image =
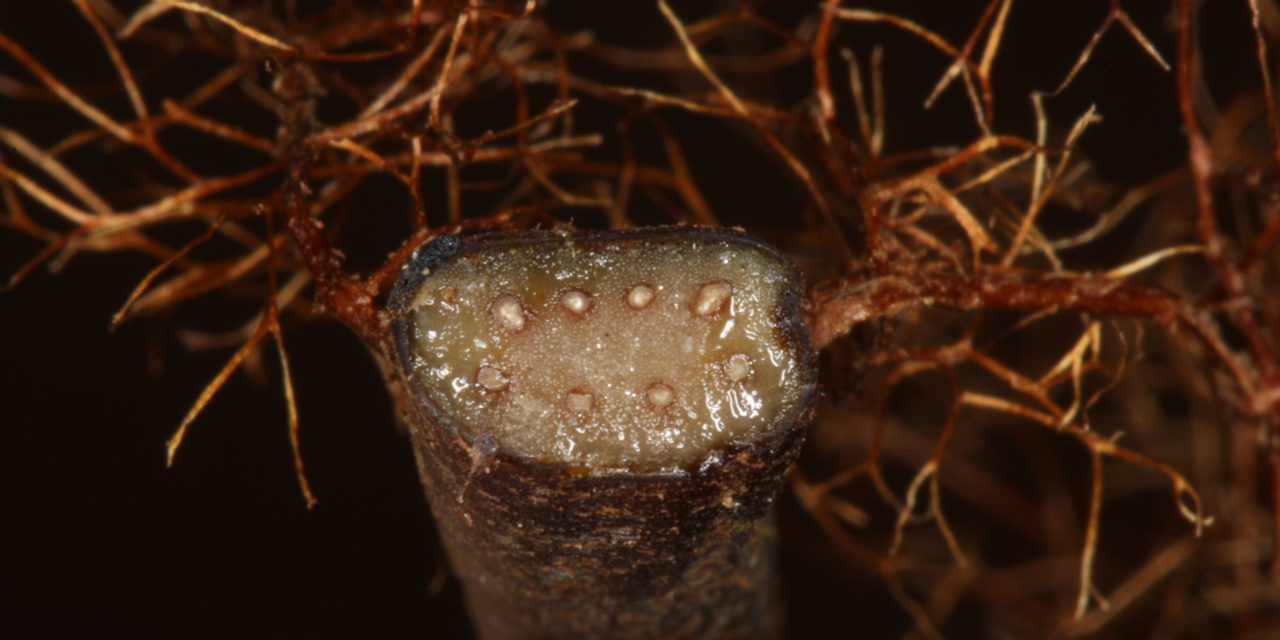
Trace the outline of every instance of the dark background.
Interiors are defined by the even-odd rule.
[[[165,442],[229,352],[189,353],[174,336],[177,329],[230,329],[247,319],[245,308],[196,301],[172,316],[137,319],[109,333],[110,317],[153,263],[139,256],[84,254],[54,276],[42,269],[0,297],[0,637],[464,636],[467,629],[455,583],[443,576],[442,559],[412,461],[372,359],[351,333],[329,321],[292,327],[286,335],[301,412],[303,456],[319,505],[307,510],[294,481],[274,355],[267,355],[261,382],[238,372],[193,425],[172,469],[165,468]],[[1108,63],[1087,67],[1072,90],[1048,103],[1052,118],[1064,128],[1092,102],[1107,119],[1085,138],[1084,150],[1110,181],[1136,183],[1182,161],[1170,75],[1160,73],[1132,41],[1113,30],[1095,55]],[[815,534],[788,500],[783,534],[788,599],[794,635],[842,637],[848,619],[874,620],[893,637],[909,624],[871,574],[800,544]],[[1031,138],[1028,91],[1056,86],[1106,11],[1107,2],[1015,3],[1007,48],[997,61],[998,127]],[[843,24],[841,42],[862,53],[883,41],[890,101],[889,146],[898,149],[972,140],[974,131],[962,94],[953,86],[932,113],[919,106],[949,61],[888,29]],[[681,114],[670,114],[712,208],[749,221],[763,206],[785,208],[801,196],[795,186],[777,178],[776,163],[734,128]],[[96,41],[69,3],[0,3],[0,30],[29,48],[61,78],[110,73]],[[549,2],[550,19],[566,31],[590,27],[602,38],[641,48],[669,42],[671,36],[652,3]],[[981,2],[885,2],[958,42],[981,11]],[[74,117],[20,107],[0,96],[0,124],[41,136],[83,124]],[[1169,3],[1145,1],[1128,7],[1167,57],[1174,51],[1164,22]],[[0,228],[0,277],[8,277],[42,245]],[[776,105],[795,104],[808,90],[808,69],[802,65],[778,77]],[[784,23],[814,9],[805,2],[767,4]],[[6,59],[2,71],[25,77]],[[698,9],[675,4],[691,20]]]

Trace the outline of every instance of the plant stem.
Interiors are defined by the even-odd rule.
[[[401,377],[408,391],[407,417],[421,477],[453,567],[462,582],[473,621],[481,638],[715,637],[720,638],[774,637],[780,632],[781,612],[773,568],[772,504],[796,458],[815,395],[813,356],[801,325],[797,299],[800,287],[789,263],[761,243],[735,231],[669,228],[566,236],[553,233],[493,234],[463,241],[451,236],[427,246],[410,262],[392,300]],[[484,361],[504,368],[511,380],[491,374],[490,388],[459,393],[495,393],[473,413],[452,407],[443,390],[460,384],[434,385],[425,371],[431,356],[419,336],[448,332],[428,310],[430,292],[472,260],[485,261],[496,255],[536,261],[565,248],[574,256],[603,261],[621,246],[622,261],[664,261],[656,255],[675,247],[663,270],[698,272],[698,258],[688,252],[714,251],[772,266],[780,284],[765,307],[751,307],[752,283],[733,281],[732,306],[670,301],[671,314],[725,314],[707,331],[710,357],[720,363],[715,338],[752,321],[744,315],[767,310],[773,333],[765,342],[791,366],[786,383],[771,388],[761,361],[752,377],[704,363],[699,347],[684,366],[709,378],[707,389],[757,387],[766,404],[781,397],[776,413],[761,413],[743,436],[696,450],[664,453],[674,464],[591,453],[590,435],[581,435],[571,454],[551,456],[510,447],[522,429],[546,425],[476,424],[526,400],[518,396],[544,380],[522,383],[512,355],[486,352]],[[627,411],[694,411],[704,397],[673,381],[647,408],[641,395]],[[528,307],[529,324],[565,322],[548,335],[574,330],[574,319],[538,302],[555,298],[506,283]],[[625,298],[598,293],[631,276],[612,281],[614,268],[597,283],[570,275],[556,280],[592,293],[601,318]],[[457,287],[460,324],[486,326],[485,303],[471,302],[480,315],[467,316],[467,298],[480,286]],[[608,412],[614,397],[602,389],[593,398],[609,429],[633,416]],[[512,324],[521,334],[493,340],[517,345],[536,336],[523,319]],[[684,324],[662,320],[662,332],[705,331],[694,316]],[[647,378],[630,379],[641,363],[622,368],[617,387],[649,383]],[[682,289],[655,284],[655,308]],[[602,336],[622,334],[627,328],[608,322]],[[481,271],[494,280],[506,273],[496,266]],[[598,366],[586,352],[572,363]],[[691,281],[712,280],[716,274],[693,273]],[[688,428],[705,431],[709,425],[699,418]],[[685,354],[653,353],[653,358],[684,358]],[[664,337],[643,333],[657,345]],[[454,370],[478,365],[451,363]]]

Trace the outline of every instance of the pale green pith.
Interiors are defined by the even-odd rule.
[[[435,407],[464,431],[492,433],[503,449],[530,457],[593,468],[672,469],[694,466],[727,445],[759,438],[800,395],[796,352],[775,325],[788,280],[786,267],[774,257],[749,245],[691,240],[616,244],[566,242],[515,248],[461,257],[425,277],[410,309],[415,354],[414,371]],[[724,291],[723,282],[733,289],[722,306],[710,313],[698,313],[698,293]],[[628,303],[628,292],[638,285],[651,286],[656,296],[642,309]],[[590,305],[583,313],[580,294],[563,295],[570,291],[587,293]]]

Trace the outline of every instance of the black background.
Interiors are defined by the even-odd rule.
[[[139,319],[109,333],[108,320],[152,263],[139,256],[85,254],[54,275],[42,269],[0,300],[0,636],[249,637],[466,637],[466,625],[455,583],[438,577],[443,562],[407,447],[372,359],[351,333],[330,321],[292,327],[286,335],[299,397],[304,458],[320,504],[306,510],[293,477],[274,357],[267,356],[261,382],[238,372],[194,424],[172,470],[165,467],[165,441],[229,353],[189,353],[176,341],[175,329],[234,327],[249,316],[212,303],[192,303],[172,317]],[[1088,67],[1072,90],[1048,103],[1055,121],[1064,126],[1095,102],[1107,120],[1085,139],[1085,150],[1109,179],[1133,183],[1179,163],[1183,152],[1172,107],[1173,77],[1160,72],[1130,40],[1113,31],[1096,54],[1108,64]],[[998,123],[1004,130],[1031,137],[1027,91],[1055,86],[1106,11],[1107,2],[1014,3],[1008,54],[997,59]],[[872,575],[793,543],[812,534],[789,502],[784,537],[788,601],[794,635],[846,637],[839,627],[859,617],[895,637],[909,624]],[[919,106],[948,60],[888,30],[842,26],[845,45],[868,51],[872,36],[886,42],[891,148],[905,149],[929,143],[963,143],[975,137],[962,94],[953,86],[932,113]],[[774,164],[737,130],[678,114],[671,116],[713,207],[750,220],[752,207],[784,207],[800,191],[772,170]],[[2,2],[0,30],[32,50],[63,78],[106,73],[97,43],[69,3]],[[552,2],[550,18],[565,30],[591,28],[602,38],[639,47],[667,43],[671,36],[652,3]],[[884,2],[959,41],[980,13],[982,2]],[[40,135],[80,124],[74,116],[42,114],[0,98],[0,124]],[[1125,3],[1167,57],[1173,50],[1164,23],[1169,2]],[[42,245],[0,228],[0,276],[7,277]],[[808,69],[794,69],[775,88],[786,106],[808,91]],[[812,3],[774,3],[780,19],[812,12]],[[676,3],[681,14],[698,11]]]

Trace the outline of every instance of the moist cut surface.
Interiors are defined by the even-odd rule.
[[[491,433],[505,450],[540,459],[595,468],[662,470],[696,465],[721,446],[762,436],[800,395],[799,365],[790,333],[777,325],[795,314],[778,308],[793,282],[786,264],[750,244],[685,238],[616,242],[565,240],[460,255],[425,277],[409,309],[415,374],[436,409],[465,431]]]

